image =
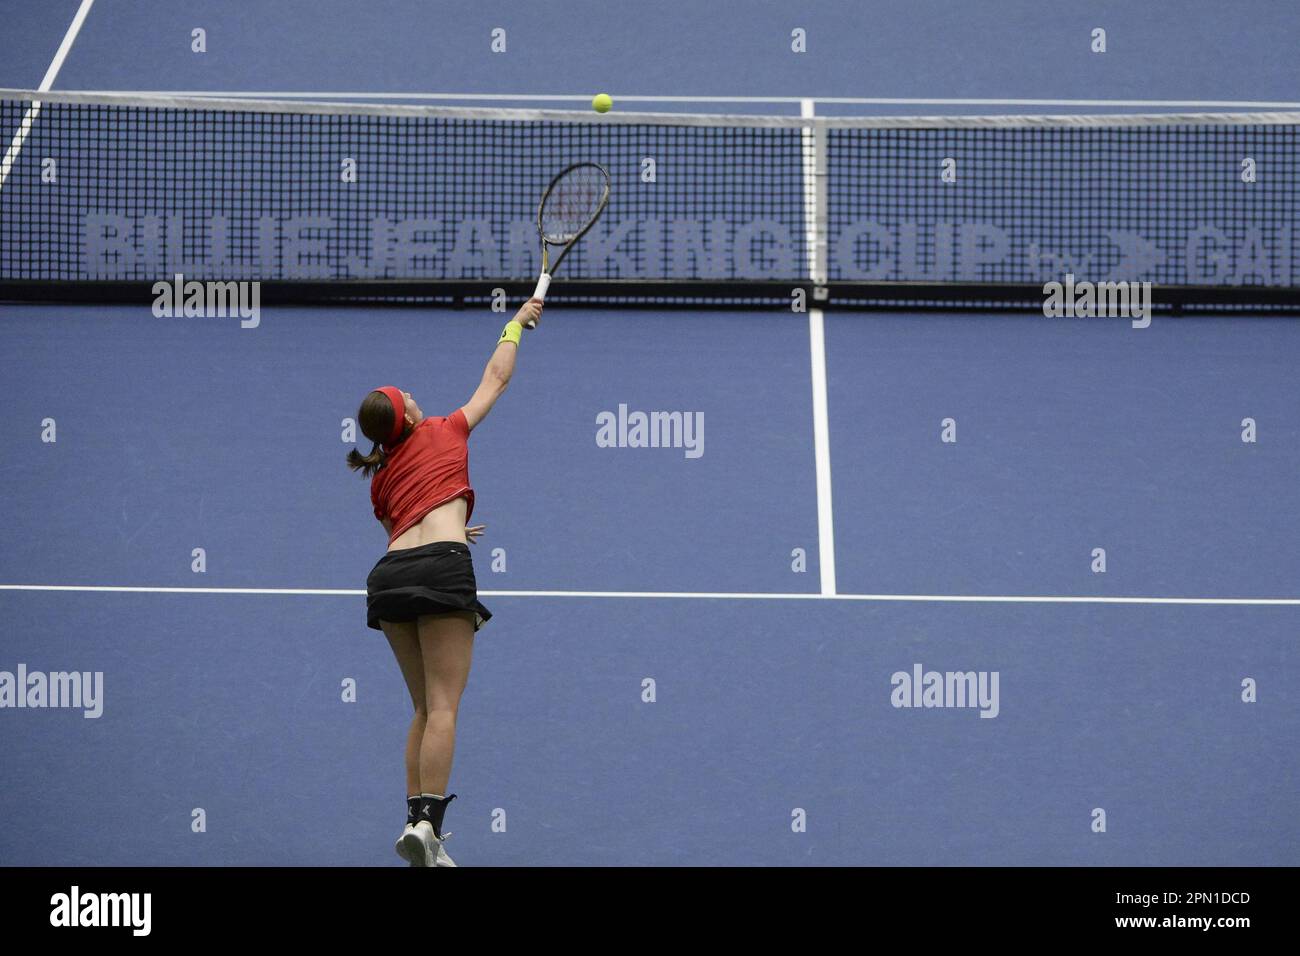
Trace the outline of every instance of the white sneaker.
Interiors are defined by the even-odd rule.
[[[436,861],[436,866],[443,867],[456,867],[455,863],[446,852],[443,844],[452,834],[449,832],[443,834],[442,838],[438,842],[438,849]]]
[[[406,853],[403,857],[410,860],[412,866],[423,867],[437,866],[442,867],[453,867],[457,866],[443,848],[443,841],[452,834],[448,833],[439,839],[428,821],[420,820],[409,832],[404,832],[399,844],[405,847]]]
[[[418,856],[412,852],[412,848],[407,839],[414,831],[414,825],[407,822],[401,835],[395,845],[395,850],[398,856],[407,862],[411,866],[421,865],[416,861],[423,858],[423,850],[421,849]]]

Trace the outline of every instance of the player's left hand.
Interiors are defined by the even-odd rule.
[[[482,534],[486,527],[486,525],[478,525],[480,526],[466,527],[466,538],[469,543],[472,544],[476,543],[476,538]]]

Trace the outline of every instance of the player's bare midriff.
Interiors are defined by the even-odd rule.
[[[451,541],[466,542],[465,530],[468,506],[466,500],[462,496],[439,506],[427,514],[422,520],[405,531],[390,543],[387,551],[392,551],[418,547],[440,541]]]

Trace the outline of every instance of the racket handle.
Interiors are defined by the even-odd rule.
[[[543,272],[540,276],[532,297],[540,301],[544,301],[551,279],[551,275]],[[530,322],[528,326],[530,329],[535,327],[535,322]]]

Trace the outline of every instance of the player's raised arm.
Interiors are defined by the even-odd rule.
[[[520,337],[524,327],[533,328],[539,320],[543,306],[541,301],[531,298],[520,309],[515,316],[506,326],[491,357],[488,362],[479,385],[471,398],[462,408],[468,427],[471,431],[488,413],[506,389],[514,371]]]

